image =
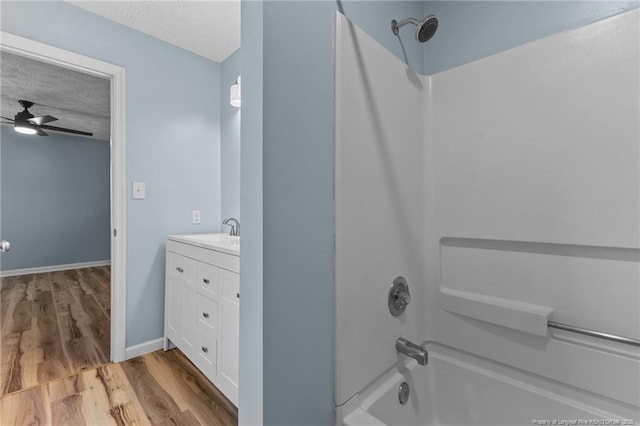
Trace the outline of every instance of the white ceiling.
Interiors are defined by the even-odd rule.
[[[81,1],[67,0],[71,3],[84,9],[172,44],[217,62],[221,62],[240,47],[240,0],[207,0],[203,1],[185,0],[161,1],[144,0],[132,1],[107,1],[101,0]]]
[[[53,126],[78,130],[94,133],[93,139],[110,140],[110,80],[85,74],[2,51],[0,55],[0,115],[11,119],[23,109],[17,100],[27,100],[35,103],[29,110],[34,116],[51,115],[59,120],[47,124]],[[49,133],[53,131],[44,130]]]

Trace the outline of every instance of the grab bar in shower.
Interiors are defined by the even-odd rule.
[[[585,335],[589,336],[608,340],[616,342],[640,347],[640,340],[624,337],[616,335],[593,330],[586,329],[578,327],[555,322],[553,321],[548,321],[548,327],[553,328],[559,329],[571,332]]]

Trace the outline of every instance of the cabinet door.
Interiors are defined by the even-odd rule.
[[[232,402],[237,405],[238,397],[238,377],[239,355],[239,275],[230,271],[220,270],[221,292],[219,311],[219,334],[220,338],[219,347],[218,377],[220,381],[221,389]]]
[[[181,256],[168,251],[167,256],[165,299],[165,336],[172,340],[174,344],[178,344],[181,328],[181,322],[182,290],[181,285],[182,277],[177,269],[180,263],[179,260]]]
[[[181,276],[182,304],[180,311],[181,319],[181,328],[180,339],[182,344],[179,346],[187,356],[192,356],[196,353],[197,333],[196,296],[196,261],[180,255],[180,263],[179,267],[182,272],[179,272]]]

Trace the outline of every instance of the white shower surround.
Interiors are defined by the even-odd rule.
[[[469,352],[479,357],[477,362],[498,362],[550,385],[600,401],[613,400],[621,409],[611,414],[623,417],[635,412],[640,421],[640,351],[635,348],[564,332],[546,330],[546,319],[640,339],[640,11],[635,10],[568,32],[561,33],[431,76],[419,76],[339,13],[336,20],[335,192],[336,204],[336,385],[337,423],[341,424],[344,415],[382,399],[384,377],[395,374],[423,377],[443,374],[405,369],[406,359],[395,352],[394,341],[401,336],[416,342],[431,342],[462,357]],[[395,276],[407,277],[413,298],[404,316],[392,318],[386,307],[387,292]],[[438,398],[432,385],[418,385],[423,409]],[[437,425],[439,421],[422,413],[421,421]],[[531,424],[532,418],[502,420]],[[442,361],[418,369],[438,369]],[[415,424],[408,418],[396,420],[397,424]],[[470,393],[466,404],[474,403]]]

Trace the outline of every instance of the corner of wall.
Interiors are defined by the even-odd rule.
[[[221,218],[233,217],[241,220],[240,204],[241,146],[241,109],[231,106],[229,100],[229,94],[230,86],[236,82],[241,73],[241,50],[238,49],[220,64],[220,120],[221,142]]]

